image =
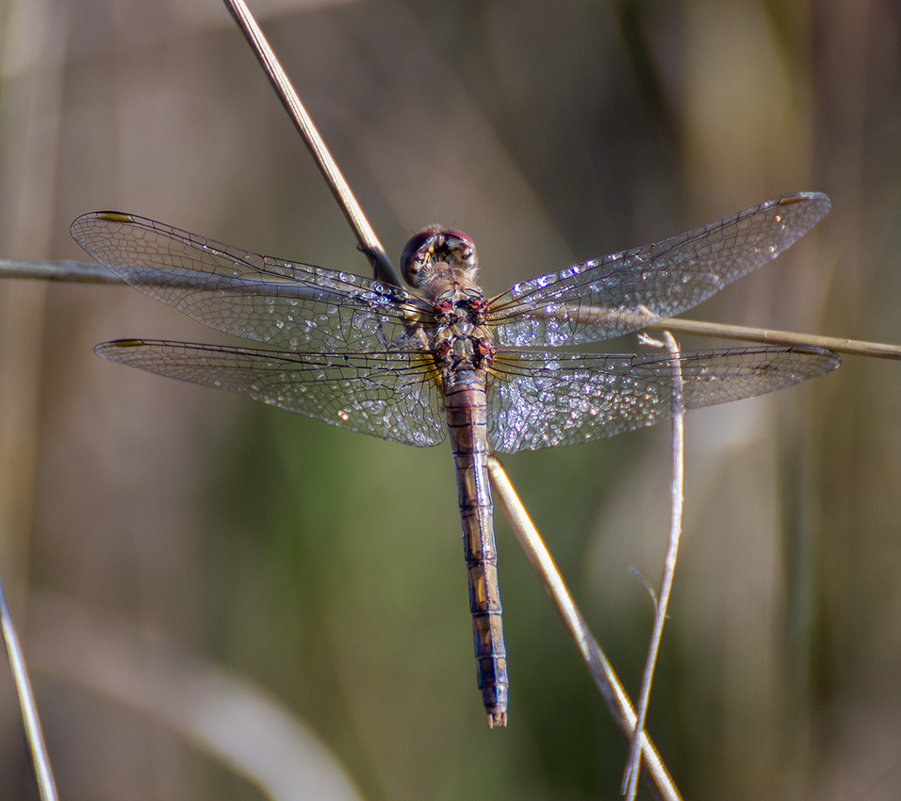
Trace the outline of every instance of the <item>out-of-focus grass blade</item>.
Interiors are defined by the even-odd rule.
[[[243,676],[211,662],[172,641],[108,615],[101,618],[96,610],[84,610],[68,599],[59,600],[39,595],[31,603],[39,637],[32,645],[34,668],[66,683],[80,685],[101,696],[141,711],[259,789],[260,796],[275,801],[363,801],[364,796],[332,749],[283,702]]]
[[[25,662],[0,579],[0,625],[2,629],[11,671],[19,700],[26,737],[30,749],[40,795],[42,801],[57,801],[58,795],[45,744],[39,716]]]

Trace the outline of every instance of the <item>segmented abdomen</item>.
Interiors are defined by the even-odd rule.
[[[487,414],[484,377],[477,372],[467,371],[456,376],[454,383],[445,389],[445,402],[448,426],[456,469],[464,548],[468,574],[470,600],[479,686],[490,725],[505,725],[508,699],[508,681],[497,570],[497,554],[493,524],[493,510],[488,474]]]

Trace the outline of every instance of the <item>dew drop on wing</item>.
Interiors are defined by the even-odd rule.
[[[555,321],[547,321],[545,331],[546,331],[545,336],[547,343],[550,347],[557,347],[566,344],[567,339],[565,335],[560,329],[560,323]]]
[[[383,320],[374,316],[368,315],[356,315],[353,319],[352,326],[354,330],[364,335],[376,334],[380,329]]]

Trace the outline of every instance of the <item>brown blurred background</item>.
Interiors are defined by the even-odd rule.
[[[247,776],[265,776],[272,798],[341,798],[337,774],[367,799],[581,799],[616,796],[626,749],[543,591],[498,513],[512,696],[508,731],[488,731],[476,688],[452,466],[447,447],[420,451],[352,434],[239,398],[138,373],[94,357],[93,344],[122,335],[226,341],[132,290],[9,281],[0,284],[0,570],[25,642],[62,795],[67,799],[254,799],[266,796]],[[478,243],[489,294],[541,272],[669,235],[786,192],[815,188],[832,196],[834,210],[799,246],[688,316],[895,342],[901,333],[901,7],[892,0],[872,2],[510,2],[309,2],[259,0],[254,8],[393,258],[413,231],[436,220],[468,231]],[[689,799],[898,799],[901,786],[901,364],[848,357],[840,372],[777,395],[688,416],[685,539],[648,727]],[[5,0],[0,15],[0,256],[83,259],[66,232],[73,217],[93,209],[131,210],[260,252],[364,272],[368,266],[242,39],[216,0]],[[632,567],[656,584],[668,526],[669,432],[663,427],[593,445],[511,457],[504,460],[597,635],[634,694],[653,609]],[[0,679],[0,798],[36,798],[10,682]],[[634,336],[612,347],[635,350]]]

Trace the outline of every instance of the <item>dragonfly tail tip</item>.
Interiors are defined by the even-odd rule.
[[[503,712],[494,710],[488,712],[488,723],[490,728],[501,727],[506,727],[507,723],[507,715],[505,711]]]

